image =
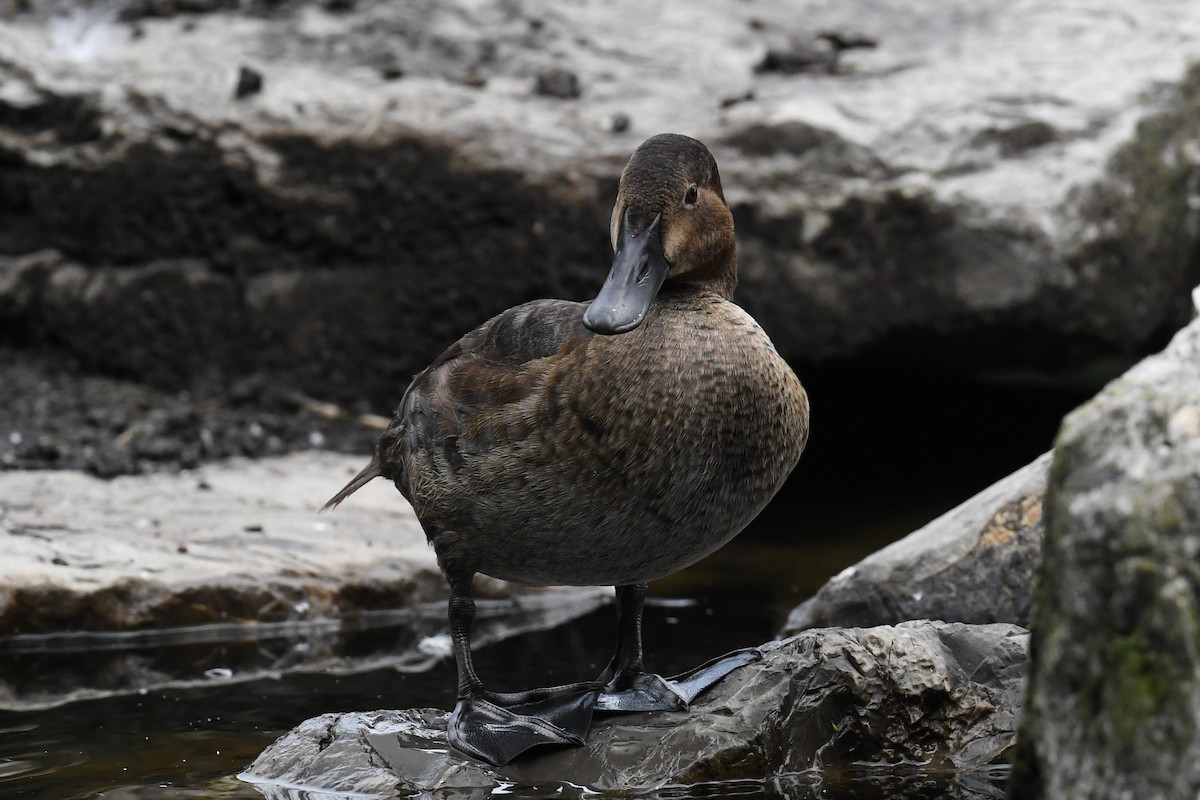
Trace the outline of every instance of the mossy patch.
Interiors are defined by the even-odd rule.
[[[1200,244],[1200,219],[1192,209],[1200,190],[1200,170],[1190,152],[1200,135],[1200,63],[1189,70],[1180,84],[1168,90],[1171,94],[1158,100],[1163,112],[1146,118],[1139,124],[1132,140],[1114,154],[1109,163],[1110,179],[1095,186],[1082,197],[1078,212],[1100,232],[1073,259],[1077,267],[1097,264],[1114,275],[1125,275],[1125,293],[1118,294],[1122,306],[1110,308],[1114,324],[1131,327],[1130,333],[1164,341],[1189,314],[1188,291],[1200,281],[1200,262],[1195,256]],[[1168,313],[1154,318],[1149,311],[1166,308]]]
[[[1169,112],[1147,118],[1139,125],[1135,138],[1114,156],[1111,164],[1113,171],[1129,180],[1134,194],[1130,220],[1134,241],[1151,252],[1187,258],[1196,232],[1194,224],[1181,226],[1180,222],[1195,218],[1188,205],[1189,195],[1195,191],[1195,163],[1184,151],[1200,132],[1200,64],[1192,66],[1178,88],[1178,98]]]
[[[1162,729],[1167,717],[1183,707],[1187,697],[1188,677],[1179,663],[1158,651],[1141,635],[1137,632],[1114,639],[1111,650],[1112,671],[1106,696],[1106,706],[1118,750],[1134,755],[1139,748],[1157,737],[1147,736],[1156,728]]]

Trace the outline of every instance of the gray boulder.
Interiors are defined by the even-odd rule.
[[[1200,646],[1200,318],[1180,332],[1163,352],[1143,361],[1066,419],[1057,442],[1046,498],[1046,535],[1035,608],[1032,676],[1011,796],[1023,800],[1046,798],[1174,798],[1192,800],[1200,793]]]
[[[812,627],[886,625],[913,619],[936,619],[950,622],[981,623],[1006,622],[1028,627],[1033,593],[1033,578],[1040,556],[1043,533],[1043,497],[1052,454],[1047,453],[918,530],[839,573],[790,613],[783,633],[787,636]]]
[[[912,781],[914,774],[945,788],[951,798],[997,797],[997,789],[986,780],[988,766],[1004,762],[1012,743],[1024,679],[1027,633],[1012,625],[973,626],[914,621],[893,627],[810,631],[791,639],[762,646],[763,661],[736,671],[694,703],[690,712],[598,716],[583,748],[551,751],[495,769],[448,750],[445,743],[446,711],[428,709],[328,714],[304,722],[265,750],[243,774],[269,797],[283,798],[295,787],[328,792],[394,795],[431,792],[450,797],[478,796],[498,787],[578,793],[579,788],[618,793],[708,782],[764,788],[771,781],[794,782],[811,788],[851,781],[856,770],[887,769],[895,781]]]
[[[748,6],[740,0],[711,0],[650,12],[595,0],[545,10],[521,3],[362,0],[345,4],[128,1],[83,6],[54,17],[49,2],[22,3],[0,23],[0,163],[0,337],[60,346],[91,367],[177,387],[262,370],[323,399],[393,403],[405,380],[455,337],[504,307],[537,295],[588,298],[600,282],[608,260],[607,223],[618,170],[642,138],[668,129],[696,135],[714,147],[738,224],[742,266],[741,298],[791,360],[884,359],[895,365],[1067,367],[1094,355],[1143,351],[1186,319],[1179,289],[1187,282],[1200,225],[1190,207],[1200,102],[1200,6],[1189,0],[1112,7],[1097,0],[1062,7],[970,0],[910,6],[883,1]]]

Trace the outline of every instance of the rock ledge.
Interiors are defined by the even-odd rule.
[[[816,630],[761,647],[765,660],[735,672],[696,702],[690,712],[598,716],[585,747],[548,752],[495,769],[450,751],[445,744],[446,712],[432,709],[328,714],[306,721],[265,750],[243,775],[271,798],[287,796],[285,787],[350,794],[393,795],[438,791],[457,797],[499,787],[556,787],[577,795],[581,786],[600,793],[649,790],[711,782],[762,781],[765,776],[809,776],[816,782],[835,779],[861,764],[917,767],[948,783],[1004,761],[1012,744],[1025,674],[1027,632],[1013,625],[975,626],[922,621],[890,627]]]

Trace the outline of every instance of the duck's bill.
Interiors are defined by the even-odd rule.
[[[661,215],[656,216],[641,232],[634,232],[627,213],[622,221],[618,249],[608,276],[598,295],[585,312],[584,325],[594,332],[609,335],[627,332],[641,324],[671,268],[663,255],[659,229]]]

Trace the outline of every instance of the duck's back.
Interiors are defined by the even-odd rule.
[[[617,336],[597,336],[583,326],[584,304],[542,300],[509,310],[464,337],[414,380],[380,446],[379,460],[415,508],[444,566],[535,584],[627,584],[647,581],[680,569],[718,548],[743,528],[774,495],[799,458],[808,434],[808,400],[799,382],[754,320],[737,306],[711,293],[663,292],[639,328]]]

